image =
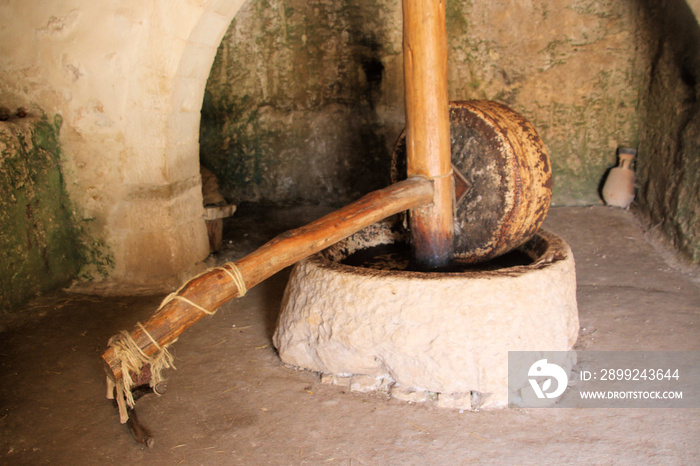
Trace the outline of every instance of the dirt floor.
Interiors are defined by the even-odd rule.
[[[35,299],[19,313],[1,318],[0,333],[0,463],[8,464],[309,464],[454,464],[477,463],[516,464],[700,464],[700,409],[509,409],[487,412],[463,412],[397,401],[380,394],[360,394],[332,385],[323,385],[315,374],[282,366],[270,341],[288,273],[287,269],[253,289],[244,298],[231,302],[184,333],[173,347],[177,369],[168,371],[168,391],[163,397],[147,396],[136,403],[140,419],[154,432],[155,444],[151,450],[134,442],[106,396],[100,356],[110,335],[148,319],[164,296],[105,298],[61,292]],[[572,245],[577,264],[581,336],[576,347],[589,350],[700,350],[700,285],[698,269],[674,267],[671,253],[651,244],[631,213],[611,208],[552,208],[545,225]],[[281,231],[322,214],[323,208],[260,213],[242,208],[227,224],[226,250],[214,257],[216,261],[235,259]]]

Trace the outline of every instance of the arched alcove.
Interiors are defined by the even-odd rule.
[[[346,2],[262,1],[247,0],[222,39],[205,91],[200,134],[200,154],[203,164],[218,176],[225,196],[233,203],[244,201],[277,205],[318,204],[340,206],[389,183],[390,152],[403,126],[401,47],[401,2],[351,0]]]
[[[389,168],[376,160],[388,154],[403,126],[402,25],[400,0],[382,0],[310,3],[293,0],[247,1],[220,47],[205,94],[200,142],[202,161],[220,177],[226,196],[234,203],[244,200],[278,203],[319,202],[342,204],[382,184],[378,173]],[[601,174],[613,162],[616,145],[636,143],[639,121],[636,110],[644,77],[644,44],[637,30],[638,7],[631,4],[598,4],[586,7],[572,1],[562,2],[567,8],[551,9],[542,3],[532,6],[513,4],[506,11],[486,2],[452,2],[447,7],[450,99],[487,99],[506,103],[532,121],[548,144],[555,169],[554,203],[559,204],[588,204],[598,202],[596,190]]]

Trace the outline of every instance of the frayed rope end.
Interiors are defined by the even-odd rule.
[[[160,350],[150,357],[146,355],[136,343],[128,332],[123,331],[111,338],[108,345],[113,349],[115,358],[120,362],[122,377],[116,382],[107,376],[107,399],[116,399],[118,406],[121,424],[126,423],[129,417],[127,408],[134,408],[134,401],[132,391],[135,382],[132,374],[138,376],[146,365],[150,366],[151,376],[149,386],[154,387],[163,380],[162,373],[163,369],[171,368],[175,369],[172,356],[166,347],[161,347],[139,322],[138,325],[157,347]]]

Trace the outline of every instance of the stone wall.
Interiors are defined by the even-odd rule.
[[[400,0],[303,1],[299,0],[248,0],[230,27],[220,47],[207,86],[200,137],[202,161],[222,178],[228,197],[235,201],[245,200],[277,202],[343,203],[386,183],[389,154],[403,126],[402,16]],[[455,0],[447,3],[450,99],[486,99],[502,101],[527,117],[538,128],[550,151],[555,175],[554,203],[567,205],[599,203],[598,184],[606,169],[615,163],[615,149],[620,145],[637,146],[639,126],[639,92],[643,85],[647,53],[639,40],[640,6],[634,1],[545,0],[480,2]]]
[[[246,2],[232,23],[221,45],[210,74],[203,105],[200,138],[202,163],[217,173],[227,196],[235,201],[246,200],[280,203],[304,203],[343,204],[389,182],[388,148],[394,143],[400,124],[402,87],[396,75],[400,72],[401,13],[395,2],[346,1],[264,0]]]
[[[638,211],[647,224],[666,238],[688,259],[700,264],[700,25],[687,4],[681,0],[658,2],[644,0],[648,21],[645,29],[652,53],[649,68],[649,80],[644,92],[643,124],[640,138],[637,171],[639,190]]]
[[[2,221],[0,234],[0,313],[12,311],[33,295],[67,283],[76,276],[82,262],[86,259],[86,249],[80,244],[78,229],[73,220],[73,214],[65,189],[59,163],[61,155],[59,132],[62,121],[58,116],[51,121],[44,115],[40,117],[14,118],[0,122],[0,217]],[[108,258],[98,258],[103,262],[107,262]]]
[[[113,260],[106,278],[96,273],[85,289],[107,293],[146,293],[171,290],[198,267],[209,251],[203,212],[199,166],[198,128],[204,88],[219,42],[243,0],[153,0],[92,1],[76,0],[8,0],[0,3],[0,105],[12,108],[37,105],[50,115],[58,114],[64,119],[59,141],[63,149],[61,163],[67,190],[76,208],[76,218],[94,242],[102,243]]]
[[[554,175],[554,205],[599,204],[598,185],[606,169],[615,163],[615,150],[619,145],[637,146],[639,126],[639,92],[644,82],[647,51],[640,44],[640,8],[636,1],[601,0],[592,2],[587,0],[529,1],[505,0],[493,2],[449,2],[448,22],[450,39],[451,98],[482,98],[502,101],[521,113],[535,125],[549,149]]]

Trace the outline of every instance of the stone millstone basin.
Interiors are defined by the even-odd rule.
[[[405,245],[405,234],[392,223],[382,222],[371,226],[325,250],[300,262],[294,267],[286,289],[273,341],[283,362],[299,368],[320,372],[323,381],[343,385],[358,391],[387,390],[393,397],[409,401],[436,402],[438,406],[463,409],[501,408],[507,406],[508,351],[565,351],[571,349],[579,334],[574,258],[568,245],[558,236],[542,230],[501,263],[485,264],[479,267],[466,266],[459,272],[431,273],[396,270],[405,266],[401,260],[391,259],[391,249]],[[380,251],[365,266],[347,265],[367,251]],[[392,266],[379,265],[382,248],[389,247],[390,253],[383,255]]]

